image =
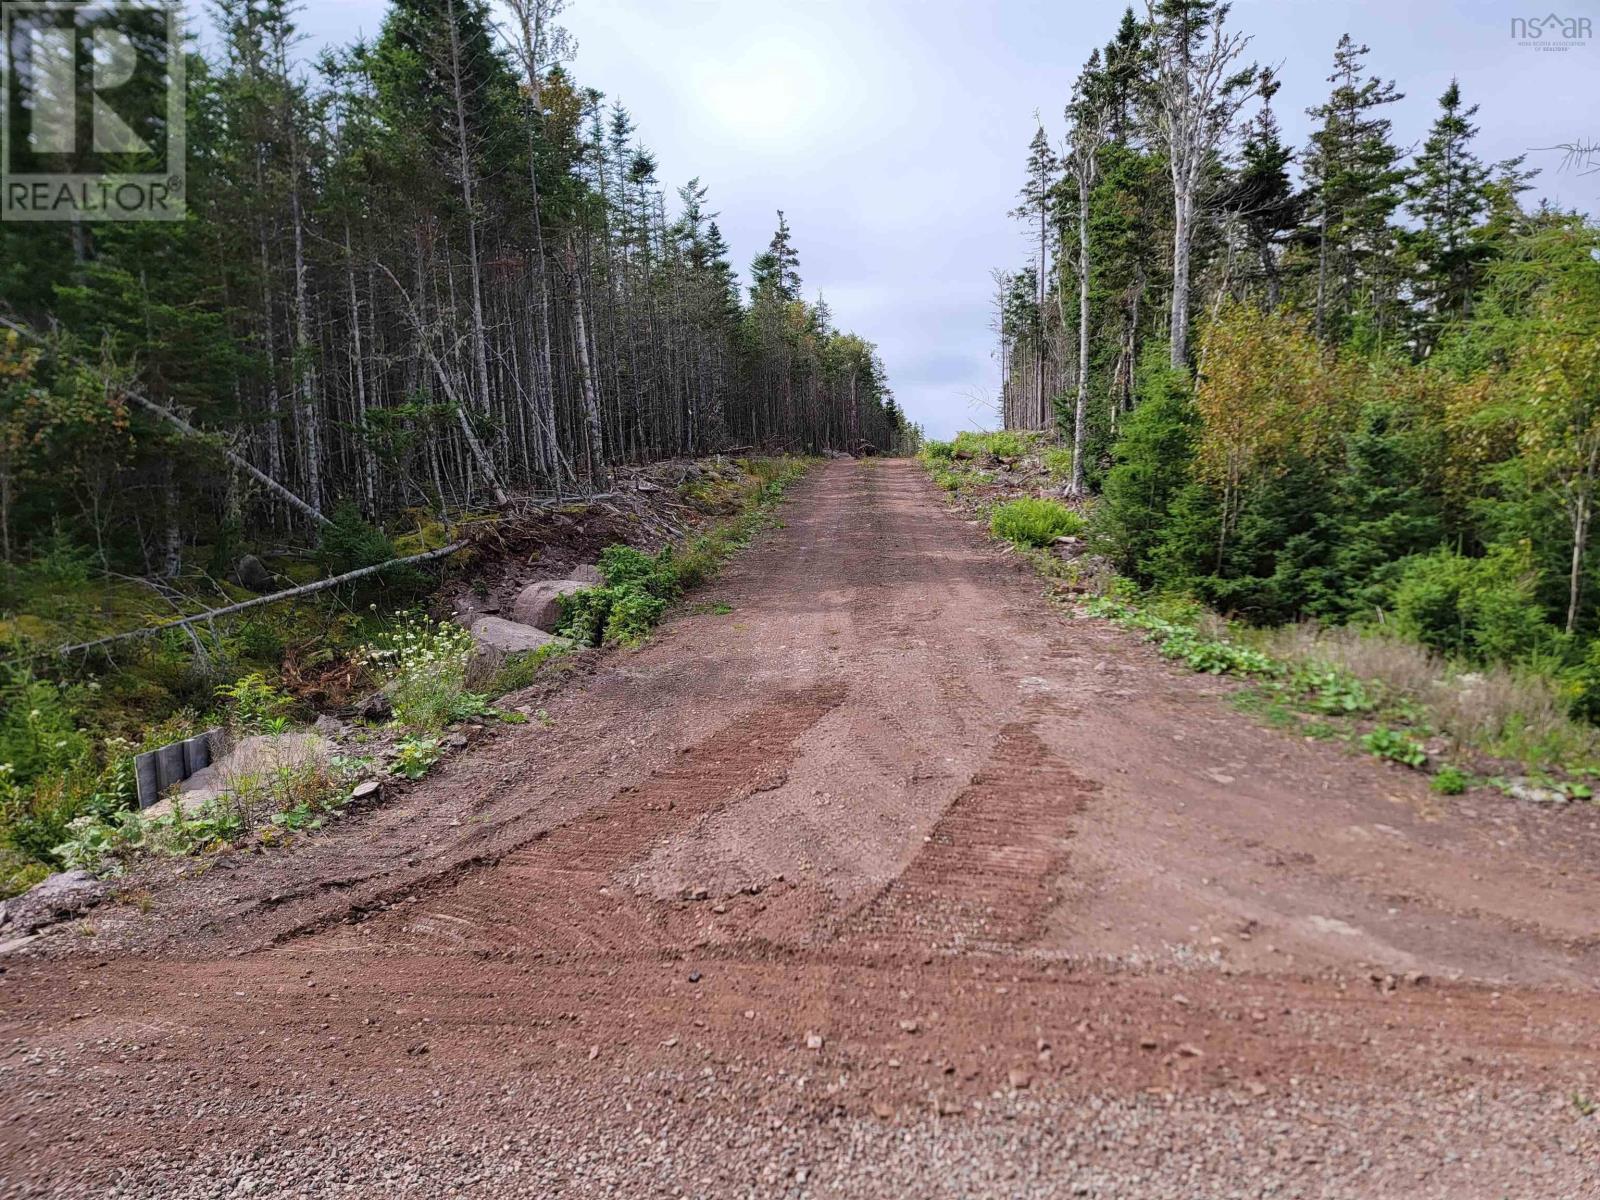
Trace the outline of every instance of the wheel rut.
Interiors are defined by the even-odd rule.
[[[1045,917],[1058,900],[1057,881],[1066,864],[1074,822],[1100,785],[1079,777],[1041,739],[1032,726],[1021,722],[1003,726],[987,762],[952,802],[904,873],[891,882],[845,926],[844,941],[878,952],[906,955],[1016,950],[1037,939]]]
[[[621,874],[663,840],[747,796],[781,784],[805,734],[846,697],[843,685],[821,685],[781,696],[676,754],[671,764],[579,816],[542,833],[499,860],[393,898],[381,907],[296,943],[299,950],[447,953],[577,955],[661,947],[671,936],[660,905],[636,896]]]

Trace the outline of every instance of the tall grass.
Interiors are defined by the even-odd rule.
[[[1552,765],[1600,762],[1600,730],[1572,719],[1560,687],[1546,676],[1505,666],[1464,669],[1422,646],[1383,631],[1302,623],[1263,632],[1262,647],[1274,657],[1295,665],[1330,666],[1377,685],[1388,698],[1408,701],[1418,707],[1429,725],[1458,743],[1494,756]]]

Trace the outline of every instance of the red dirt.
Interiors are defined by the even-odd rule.
[[[1439,799],[1414,774],[1251,725],[1228,705],[1229,684],[1171,669],[1125,632],[1052,611],[1038,581],[945,509],[912,463],[831,463],[794,492],[785,520],[702,597],[734,611],[686,610],[642,650],[613,655],[544,703],[554,724],[502,729],[390,804],[281,853],[229,858],[0,960],[0,1193],[20,1195],[607,1195],[1572,1197],[1600,1195],[1600,1119],[1583,1111],[1599,1091],[1600,813],[1586,805],[1551,811],[1481,793]]]

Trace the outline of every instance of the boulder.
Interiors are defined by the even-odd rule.
[[[512,606],[512,615],[515,622],[546,632],[555,632],[561,617],[560,598],[593,585],[574,578],[570,579],[540,581],[530,584],[519,593]]]
[[[471,627],[471,633],[479,647],[504,654],[533,651],[559,640],[549,633],[529,625],[496,617],[486,616],[478,619]]]
[[[248,554],[240,559],[236,566],[235,575],[240,585],[259,594],[271,592],[275,587],[273,576],[256,556]]]
[[[73,870],[49,876],[28,891],[0,905],[0,923],[12,937],[25,936],[44,926],[69,919],[101,902],[107,894],[107,887],[86,870]]]
[[[597,565],[591,564],[581,564],[567,571],[566,579],[579,582],[587,586],[598,586],[603,585],[604,579]]]
[[[391,700],[386,691],[378,690],[362,700],[357,707],[357,715],[364,719],[374,721],[386,721],[393,715]]]

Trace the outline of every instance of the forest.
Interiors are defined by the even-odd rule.
[[[1279,74],[1250,60],[1250,35],[1212,0],[1161,0],[1142,15],[1130,9],[1075,77],[1059,141],[1041,127],[1029,147],[1018,207],[1031,261],[995,276],[1005,427],[1048,431],[1072,453],[1066,493],[1095,498],[1094,535],[1122,575],[1156,594],[1189,596],[1234,619],[1264,626],[1306,620],[1395,631],[1458,663],[1507,666],[1559,681],[1577,716],[1600,717],[1600,585],[1591,541],[1600,461],[1600,231],[1588,215],[1527,203],[1534,175],[1522,158],[1486,163],[1476,149],[1478,106],[1453,80],[1411,151],[1387,113],[1403,93],[1377,69],[1382,57],[1349,33],[1330,48],[1327,99],[1309,110],[1311,133],[1303,146],[1287,145],[1274,110]]]
[[[892,446],[902,423],[873,345],[834,326],[826,305],[803,300],[796,244],[783,214],[743,293],[703,183],[691,179],[670,202],[631,114],[573,78],[559,0],[518,0],[494,15],[480,0],[397,0],[374,41],[302,59],[290,0],[219,0],[212,12],[219,50],[188,62],[189,219],[96,225],[7,224],[0,233],[0,297],[8,323],[0,353],[0,552],[8,569],[51,548],[86,548],[98,568],[177,578],[200,556],[218,562],[264,532],[308,538],[343,505],[380,527],[407,509],[462,510],[522,495],[604,491],[609,466],[743,446],[800,451]]]

